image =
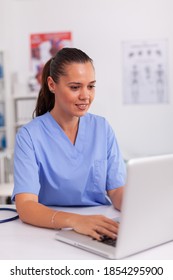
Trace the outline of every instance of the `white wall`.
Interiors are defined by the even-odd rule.
[[[173,153],[173,80],[172,76],[173,50],[173,19],[172,15],[173,5],[172,0],[72,0],[4,0],[5,14],[5,46],[9,55],[8,63],[9,61],[11,71],[18,72],[20,81],[26,83],[28,77],[30,52],[29,45],[29,35],[32,33],[40,33],[66,31],[71,31],[73,36],[73,45],[84,50],[94,59],[97,77],[96,98],[91,111],[98,114],[103,115],[109,120],[116,132],[124,156],[136,156],[167,153]],[[169,66],[169,104],[157,105],[124,105],[122,97],[123,90],[122,73],[122,52],[121,45],[123,41],[162,39],[168,39],[169,49],[168,58]]]

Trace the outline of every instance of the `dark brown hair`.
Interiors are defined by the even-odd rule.
[[[47,80],[50,75],[56,84],[57,83],[59,82],[59,78],[66,75],[66,71],[65,67],[70,64],[75,63],[84,63],[89,62],[93,64],[93,62],[91,58],[85,53],[81,50],[76,48],[64,48],[59,51],[58,51],[54,57],[47,61],[47,62],[44,66],[42,73],[41,85],[41,89],[40,89],[35,109],[33,113],[33,117],[42,115],[47,112],[52,110],[54,106],[55,100],[54,94],[50,91],[48,85]]]

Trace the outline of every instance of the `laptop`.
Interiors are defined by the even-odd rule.
[[[66,230],[61,230],[56,233],[56,239],[69,244],[109,259],[121,259],[173,240],[173,154],[169,154],[167,155],[162,155],[139,158],[132,159],[127,162],[127,181],[123,201],[122,210],[120,216],[120,223],[118,237],[114,246],[95,240],[91,237],[80,234],[70,229]]]

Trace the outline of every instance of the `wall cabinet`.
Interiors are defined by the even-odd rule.
[[[11,72],[8,68],[10,64],[9,57],[6,52],[0,50],[0,153],[7,151],[12,151],[13,153],[16,131],[17,133],[18,128],[30,121],[32,119],[32,115],[36,105],[36,101],[38,96],[38,92],[30,92],[26,85],[23,89],[18,83],[15,91],[14,86],[12,82],[12,76]]]
[[[13,96],[14,112],[14,119],[15,131],[17,131],[17,129],[28,122],[32,119],[32,115],[36,105],[36,101],[37,99],[38,93],[29,93],[26,95],[15,95]]]

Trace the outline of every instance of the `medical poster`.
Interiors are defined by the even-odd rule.
[[[126,104],[141,104],[168,103],[168,69],[167,60],[168,44],[167,40],[163,40],[159,41],[149,41],[127,42],[123,42],[123,102]]]
[[[33,90],[37,90],[37,88],[39,88],[41,80],[41,73],[44,65],[49,59],[55,55],[57,51],[64,47],[71,47],[72,45],[72,36],[71,32],[58,32],[56,33],[31,34],[30,37],[31,58],[30,71],[30,77],[29,86],[31,91]]]

